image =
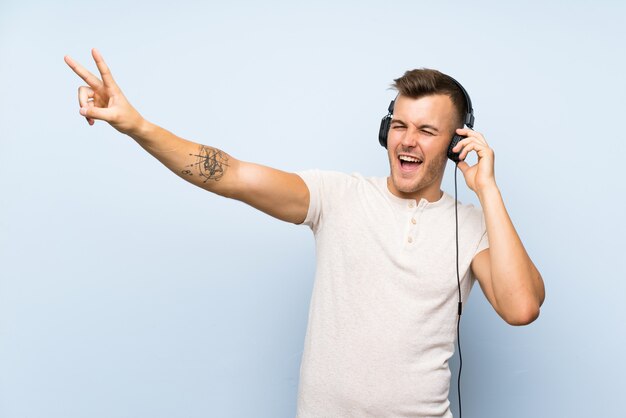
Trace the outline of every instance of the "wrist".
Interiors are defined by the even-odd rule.
[[[138,142],[142,142],[150,137],[150,133],[153,129],[153,125],[147,120],[140,116],[138,120],[134,125],[126,134]]]
[[[483,201],[483,199],[488,199],[494,196],[499,196],[500,192],[498,187],[495,182],[479,187],[476,192],[480,200]]]

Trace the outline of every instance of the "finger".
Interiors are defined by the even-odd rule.
[[[472,143],[465,148],[461,154],[465,154],[465,157],[471,151],[475,151],[477,155],[479,160],[484,159],[489,159],[494,160],[494,154],[493,149],[489,148],[489,147],[479,143]]]
[[[464,160],[467,156],[470,151],[475,150],[478,154],[480,150],[484,149],[484,145],[474,142],[467,144],[459,155],[459,160]]]
[[[473,141],[476,141],[477,139],[473,137],[466,137],[458,142],[452,150],[455,152],[460,152],[465,146]]]
[[[93,89],[87,86],[80,86],[78,90],[78,95],[79,105],[81,108],[94,105],[93,101],[94,93]],[[94,120],[90,118],[85,118],[90,125],[94,125]]]
[[[94,48],[92,50],[92,55],[95,61],[105,86],[110,87],[117,86],[113,78],[109,68],[102,57],[98,50]]]
[[[106,108],[99,108],[94,105],[89,105],[80,109],[80,114],[90,119],[109,121],[112,119],[112,113],[110,109]]]
[[[457,143],[452,149],[453,152],[459,152],[464,146],[467,142],[467,138],[465,138],[457,142]]]
[[[486,141],[484,137],[481,133],[468,128],[458,128],[456,131],[458,134],[469,137],[474,137],[478,139],[482,142],[486,144]]]
[[[65,56],[64,59],[70,68],[80,77],[91,87],[95,89],[99,88],[102,84],[101,80],[89,71],[83,67],[75,61],[69,56]]]
[[[78,93],[79,105],[81,108],[86,106],[89,99],[94,97],[94,90],[87,86],[80,86],[78,90]]]
[[[90,126],[93,126],[95,122],[96,121],[92,118],[86,117],[86,119]],[[87,102],[87,107],[94,107],[95,105],[94,101],[92,100]]]

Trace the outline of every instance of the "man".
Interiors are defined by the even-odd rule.
[[[494,153],[480,133],[462,127],[468,105],[459,86],[449,77],[434,70],[412,70],[394,82],[399,92],[385,141],[391,170],[389,178],[373,178],[314,170],[290,173],[235,159],[224,151],[187,141],[145,120],[127,101],[97,50],[91,52],[101,75],[101,80],[67,56],[64,61],[89,85],[79,87],[80,112],[91,126],[95,120],[104,120],[120,132],[127,134],[177,175],[206,190],[244,202],[276,218],[296,224],[306,224],[314,231],[317,248],[317,268],[300,374],[298,417],[450,417],[448,394],[450,378],[448,359],[453,355],[457,314],[455,248],[455,199],[440,190],[451,138],[456,134],[465,137],[454,148],[467,185],[478,195],[483,211],[468,205],[459,205],[459,289],[465,301],[475,278],[497,313],[510,325],[525,325],[537,318],[544,296],[543,280],[524,248],[508,216],[494,177]],[[478,162],[471,167],[464,160],[470,151],[478,154]]]

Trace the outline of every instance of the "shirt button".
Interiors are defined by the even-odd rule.
[[[408,237],[407,241],[409,242],[407,243],[412,243],[413,241],[412,237]]]
[[[414,203],[412,200],[409,204],[409,208],[413,208],[414,207]]]
[[[413,218],[411,219],[411,223],[415,225],[416,224],[416,220],[417,219]]]

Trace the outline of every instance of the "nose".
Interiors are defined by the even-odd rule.
[[[405,132],[401,139],[401,143],[403,146],[412,148],[416,146],[417,146],[417,137],[418,137],[416,128],[410,127],[409,127]]]

